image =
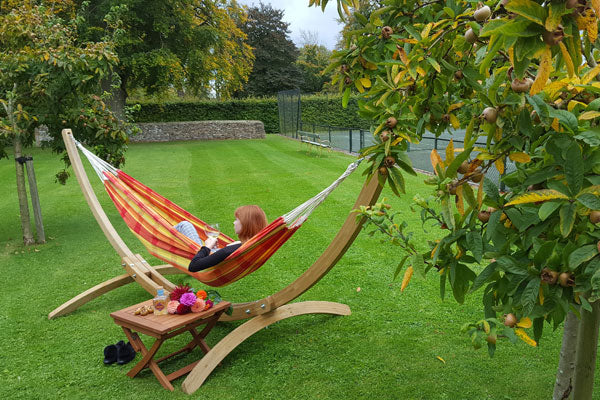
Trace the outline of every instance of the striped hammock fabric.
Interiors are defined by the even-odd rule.
[[[106,190],[125,222],[132,232],[142,243],[152,255],[170,264],[207,285],[215,287],[225,286],[238,280],[260,268],[297,230],[319,204],[348,176],[357,168],[361,160],[351,163],[343,174],[326,189],[288,213],[276,219],[253,237],[241,245],[237,250],[216,266],[197,272],[190,272],[188,268],[189,262],[199,250],[201,246],[174,228],[180,221],[187,220],[195,227],[201,239],[206,241],[208,232],[211,228],[203,221],[120,170],[107,163],[88,150],[80,143],[73,139],[78,147],[90,162],[95,171],[102,181]],[[217,240],[217,246],[221,248],[235,241],[221,232]]]

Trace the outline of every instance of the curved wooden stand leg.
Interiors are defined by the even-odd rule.
[[[307,301],[284,305],[270,312],[255,317],[246,322],[238,327],[226,336],[209,351],[199,362],[190,373],[182,384],[182,388],[183,392],[190,394],[196,391],[204,382],[217,365],[233,350],[240,344],[248,338],[265,327],[282,320],[299,315],[322,313],[324,314],[345,315],[351,315],[350,307],[344,304],[321,301]]]
[[[123,274],[99,284],[89,289],[61,305],[47,315],[49,320],[69,313],[75,310],[84,304],[112,290],[125,285],[134,281],[134,279],[128,274]]]

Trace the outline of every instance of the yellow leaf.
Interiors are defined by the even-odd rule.
[[[522,340],[526,343],[530,345],[530,346],[537,347],[537,343],[527,335],[527,334],[524,330],[520,328],[516,328],[515,330],[515,334]]]
[[[405,272],[401,285],[401,292],[406,288],[410,281],[413,274],[413,267],[411,266],[409,266]]]
[[[408,65],[409,62],[405,51],[404,48],[400,47],[398,47],[398,53],[401,61],[406,65]]]
[[[454,159],[454,146],[453,139],[451,139],[448,144],[445,150],[446,156],[445,164],[448,165],[450,165]]]
[[[551,189],[543,189],[541,190],[528,192],[515,196],[510,202],[506,203],[506,206],[521,204],[532,203],[556,199],[569,199],[569,197],[558,191]]]
[[[502,138],[502,128],[498,126],[497,126],[494,134],[494,138],[496,142],[499,142]]]
[[[568,86],[568,82],[560,81],[553,81],[553,82],[545,86],[543,90],[546,92],[551,99],[554,99],[558,92],[562,90],[564,87]]]
[[[421,36],[423,39],[428,37],[428,36],[430,32],[432,27],[432,23],[428,23],[421,33]]]
[[[433,258],[437,249],[438,249],[439,245],[439,240],[438,242],[431,252],[431,253],[430,257]]]
[[[527,163],[531,161],[531,159],[529,155],[525,153],[521,152],[515,152],[510,154],[509,155],[509,159],[513,161],[523,163]]]
[[[600,16],[600,0],[591,0],[591,4],[593,9],[594,9],[596,16]]]
[[[581,196],[583,194],[588,193],[592,194],[596,196],[600,196],[600,185],[592,185],[594,186],[590,186],[580,191],[580,193],[578,193],[577,197]]]
[[[450,123],[454,129],[458,129],[460,127],[460,123],[457,117],[453,114],[449,114],[450,122]]]
[[[558,118],[554,118],[551,124],[551,126],[555,131],[560,132],[560,127],[559,123]]]
[[[574,299],[577,304],[581,304],[579,293],[575,292],[574,295]]]
[[[448,113],[463,106],[464,104],[464,102],[458,102],[460,103],[455,103],[449,106],[448,109]]]
[[[542,91],[545,86],[548,79],[549,79],[552,68],[551,61],[552,63],[552,54],[549,46],[547,45],[542,55],[536,78],[530,89],[530,95],[534,95]]]
[[[484,330],[485,333],[488,334],[490,333],[490,326],[488,321],[484,320],[482,322]]]
[[[570,113],[577,105],[582,105],[584,108],[587,107],[587,104],[575,100],[571,100],[568,104],[567,109]]]
[[[597,76],[600,72],[600,65],[597,65],[597,66],[591,69],[587,72],[586,73],[581,80],[581,84],[585,85],[587,84]]]
[[[436,356],[437,359],[445,364],[446,363],[445,361],[442,357],[438,356]]]
[[[456,193],[457,197],[456,204],[457,209],[461,216],[465,214],[463,198],[463,186],[461,185],[456,188]]]
[[[477,196],[478,205],[478,209],[481,209],[483,198],[483,185],[484,179],[482,179],[479,184]]]
[[[439,164],[443,169],[444,164],[436,149],[433,149],[430,154],[430,158],[433,169],[436,174],[437,174],[436,166]]]
[[[511,46],[508,50],[509,60],[512,67],[514,68],[514,46]]]
[[[561,21],[561,15],[556,13],[552,13],[553,9],[552,7],[548,7],[548,16],[545,22],[544,26],[547,31],[552,32],[556,30],[559,25]]]
[[[532,324],[532,322],[530,318],[526,317],[524,317],[517,323],[517,327],[526,329],[531,328]]]
[[[370,88],[371,86],[371,80],[369,78],[365,77],[363,78],[361,78],[360,81],[363,87],[366,88]]]
[[[575,72],[573,62],[569,53],[564,43],[561,41],[559,44],[560,49],[567,68],[568,74],[570,77],[574,76]]]
[[[424,77],[426,76],[426,72],[425,71],[422,67],[418,66],[416,69],[416,72],[420,74],[420,75]]]
[[[596,118],[600,116],[600,112],[598,111],[587,111],[583,113],[579,116],[580,121],[581,120],[590,120]]]
[[[365,90],[361,82],[360,83],[360,79],[354,81],[355,85],[355,86],[360,93],[364,93]]]
[[[505,173],[504,172],[505,169],[503,160],[500,158],[493,163],[498,171],[501,175]]]
[[[540,305],[543,305],[544,303],[544,299],[543,288],[544,287],[540,286],[539,291],[539,297]]]

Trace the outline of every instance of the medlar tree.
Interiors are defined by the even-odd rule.
[[[359,94],[360,115],[373,121],[372,131],[377,144],[362,150],[362,156],[370,156],[369,174],[387,182],[396,195],[404,192],[404,174],[415,174],[406,153],[409,143],[418,143],[426,131],[441,134],[451,128],[464,131],[464,147],[458,150],[451,140],[442,158],[434,149],[430,157],[436,174],[425,181],[434,188],[429,199],[415,198],[423,219],[448,230],[423,253],[411,242],[404,223],[394,221],[395,215],[384,203],[360,211],[360,215],[369,217],[369,224],[405,250],[396,274],[404,270],[402,288],[406,287],[414,271],[422,275],[432,271],[439,273],[442,298],[448,284],[457,302],[462,302],[465,295],[483,287],[484,319],[464,326],[477,348],[486,342],[491,355],[495,351],[497,338],[519,339],[536,346],[546,325],[560,326],[570,311],[580,317],[576,367],[573,390],[576,399],[591,399],[592,395],[600,313],[600,231],[597,225],[600,213],[600,130],[596,124],[600,115],[598,49],[597,35],[600,0],[506,0],[482,3],[454,0],[386,0],[381,7],[365,15],[352,7],[356,1],[337,0],[340,13],[352,14],[359,27],[347,35],[346,49],[335,53],[332,65],[346,103],[352,91]],[[510,190],[503,192],[486,175],[492,167],[504,174],[508,159],[517,167],[501,179]],[[310,0],[311,5],[327,6],[327,0]],[[561,396],[572,388],[563,386]],[[485,146],[475,145],[478,140],[484,140]]]

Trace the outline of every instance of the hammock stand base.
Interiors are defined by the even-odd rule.
[[[357,222],[355,214],[349,214],[341,228],[330,244],[319,258],[298,278],[280,291],[264,298],[255,301],[232,304],[233,311],[232,315],[222,314],[221,321],[249,320],[235,329],[227,335],[204,356],[183,382],[182,389],[185,393],[191,394],[200,387],[211,372],[231,351],[253,334],[274,323],[295,316],[315,313],[319,314],[350,315],[350,308],[344,304],[321,301],[307,301],[288,304],[308,290],[327,274],[345,253],[360,232],[364,219]],[[143,287],[150,295],[155,296],[159,285],[170,291],[176,286],[162,275],[182,272],[170,265],[151,266],[141,255],[132,253],[112,225],[101,206],[92,188],[82,163],[70,129],[63,129],[62,134],[73,169],[84,196],[93,214],[109,242],[121,257],[126,273],[112,278],[85,291],[58,307],[49,314],[48,318],[52,319],[69,313],[107,292],[135,281]],[[373,205],[378,199],[382,189],[376,176],[371,178],[363,187],[352,209]]]

